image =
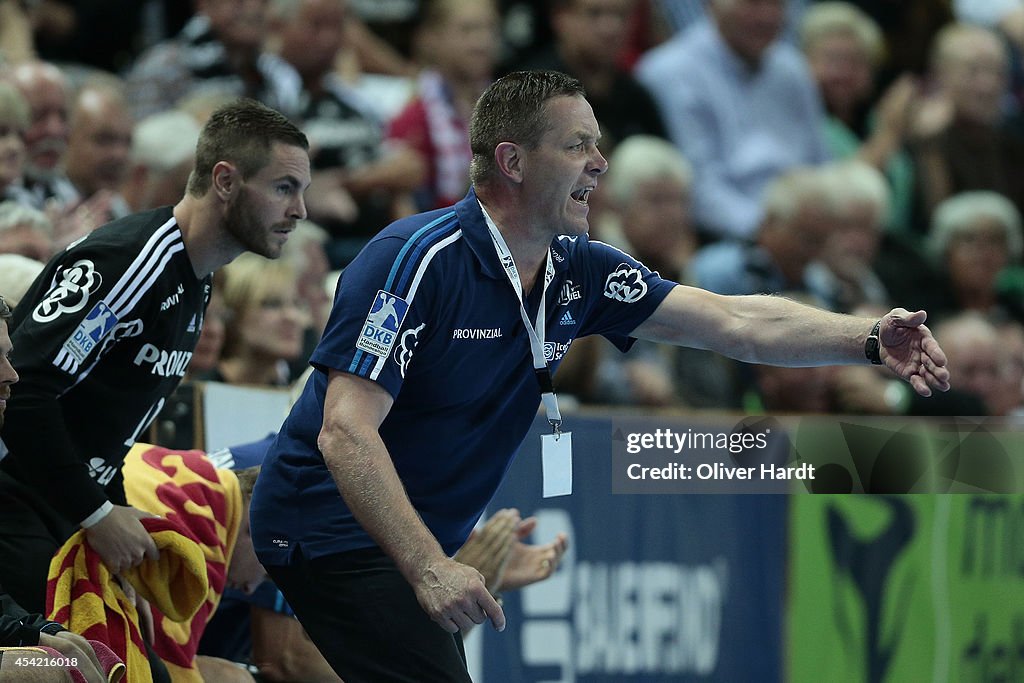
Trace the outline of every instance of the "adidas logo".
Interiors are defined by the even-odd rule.
[[[571,315],[570,311],[566,311],[560,320],[559,324],[562,326],[566,326],[575,325],[576,322]]]

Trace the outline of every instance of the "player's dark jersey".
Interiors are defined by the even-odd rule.
[[[51,504],[73,524],[85,519],[107,499],[122,503],[124,495],[119,473],[124,453],[156,414],[184,374],[201,329],[210,290],[210,278],[197,279],[170,206],[108,223],[54,257],[16,308],[12,325],[13,363],[21,377],[9,403],[2,437],[10,452],[1,467],[45,495]]]

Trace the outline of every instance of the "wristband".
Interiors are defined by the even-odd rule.
[[[865,342],[864,350],[866,358],[874,365],[881,365],[882,361],[880,355],[881,344],[880,346],[879,334],[881,321],[879,319],[875,324]]]

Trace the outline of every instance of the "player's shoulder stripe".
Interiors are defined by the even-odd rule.
[[[130,311],[161,273],[172,256],[184,249],[181,233],[173,216],[155,230],[139,251],[135,258],[111,289],[105,298],[107,304],[116,316],[120,317]]]
[[[443,239],[453,232],[459,230],[457,217],[454,210],[446,212],[434,220],[428,223],[416,231],[401,248],[394,261],[385,284],[385,290],[398,295],[404,294],[410,279],[415,273],[424,256],[434,244]]]

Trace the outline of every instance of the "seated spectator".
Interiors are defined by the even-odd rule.
[[[11,1],[0,2],[0,66],[7,64],[14,64],[33,59],[36,55],[32,32],[33,18],[30,10],[24,3]]]
[[[657,101],[671,138],[694,167],[694,218],[699,230],[713,238],[753,239],[763,217],[760,196],[772,179],[789,169],[823,163],[830,158],[823,134],[824,113],[818,93],[802,55],[792,46],[778,39],[782,28],[785,3],[779,0],[711,0],[708,4],[710,20],[700,22],[647,53],[638,64],[635,72]]]
[[[327,323],[338,277],[332,278],[326,249],[329,239],[327,232],[310,220],[298,221],[283,249],[281,258],[292,265],[294,272],[298,273],[298,295],[304,310],[309,314],[309,323],[305,329],[302,352],[290,365],[290,377],[301,377],[305,371],[314,348],[319,342]]]
[[[999,377],[1000,388],[993,399],[993,413],[997,415],[1010,416],[1024,416],[1024,325],[1014,321],[1010,321],[997,326],[1001,339],[999,347],[1000,362]]]
[[[53,226],[47,215],[28,206],[11,201],[0,202],[0,254],[18,254],[38,261],[47,262],[54,252]]]
[[[462,199],[469,187],[469,166],[472,154],[469,144],[468,121],[477,99],[493,79],[498,57],[499,37],[499,15],[493,0],[437,0],[426,5],[416,31],[416,42],[420,59],[425,68],[418,78],[415,97],[391,122],[387,134],[390,139],[402,141],[418,153],[427,170],[426,185],[418,202],[421,209],[449,206]]]
[[[58,225],[57,244],[59,249],[90,232],[100,225],[129,214],[129,208],[118,192],[127,175],[130,149],[134,124],[119,80],[105,77],[85,83],[74,97],[70,115],[68,144],[64,164],[67,177],[74,187],[77,197],[73,205],[82,209],[76,213],[83,219],[75,221],[64,220]]]
[[[8,293],[6,298],[7,302],[12,309],[16,307],[35,279],[44,267],[45,263],[14,253],[0,253],[0,290]]]
[[[999,408],[1002,388],[1000,376],[1001,364],[1000,346],[1002,342],[997,328],[976,311],[968,311],[942,321],[935,326],[935,337],[942,345],[950,364],[957,369],[957,385],[961,390],[972,394],[984,402],[988,415],[996,415]]]
[[[672,143],[656,137],[641,135],[627,138],[618,145],[609,160],[609,171],[601,186],[609,208],[596,227],[602,238],[634,255],[648,267],[670,278],[683,280],[698,242],[690,220],[692,168]],[[580,341],[599,345],[599,362],[593,364],[597,377],[593,393],[581,397],[593,403],[654,406],[689,405],[703,407],[731,407],[733,402],[727,391],[732,384],[732,363],[710,352],[639,341],[625,355],[614,351],[606,341],[596,339]],[[566,359],[579,352],[575,342]]]
[[[888,308],[890,298],[884,285],[873,269],[880,248],[885,217],[888,213],[890,192],[884,177],[877,169],[860,160],[852,159],[823,167],[822,173],[828,186],[829,202],[834,208],[835,227],[819,258],[808,266],[807,278],[812,291],[834,311],[848,312],[861,305],[875,305]]]
[[[23,195],[23,190],[20,183],[26,158],[25,135],[29,126],[29,112],[28,105],[21,94],[13,85],[0,81],[0,200],[13,200],[28,204],[30,200]]]
[[[27,200],[34,208],[41,209],[55,207],[60,210],[77,201],[77,194],[62,169],[68,142],[69,130],[68,112],[69,108],[67,79],[56,66],[43,61],[27,61],[12,67],[6,74],[6,79],[17,88],[29,106],[29,124],[24,136],[27,154],[24,168],[23,189],[28,193]]]
[[[273,261],[246,252],[224,268],[224,300],[229,316],[221,358],[216,373],[211,379],[228,383],[264,386],[285,386],[289,385],[288,365],[299,357],[303,349],[303,336],[310,318],[298,295],[298,275],[289,262]]]
[[[944,200],[958,193],[975,190],[987,190],[1001,193],[1013,202],[1019,211],[1024,210],[1024,138],[1006,129],[1004,104],[1008,89],[1009,58],[1006,47],[997,35],[984,28],[955,23],[942,30],[936,38],[932,53],[932,73],[938,89],[930,106],[938,112],[932,125],[936,132],[925,136],[913,145],[921,189],[921,198],[928,216]]]
[[[630,13],[635,4],[633,0],[557,0],[549,3],[555,39],[551,46],[528,57],[516,66],[516,70],[523,69],[558,70],[578,78],[583,84],[602,133],[601,148],[606,157],[612,153],[616,144],[630,136],[643,134],[666,137],[667,133],[658,108],[649,91],[619,66],[619,58],[627,43]]]
[[[181,111],[172,110],[147,117],[136,125],[132,136],[128,172],[120,190],[131,211],[135,212],[167,205],[174,205],[184,192],[188,177],[194,165],[194,154],[200,131],[199,125],[193,117]]]
[[[1008,199],[994,192],[967,192],[947,199],[936,208],[928,238],[928,250],[939,275],[938,287],[934,288],[935,304],[931,310],[933,320],[959,311],[972,310],[988,315],[1002,314],[1024,323],[1024,292],[1020,290],[1019,277],[1014,289],[1012,278],[1006,278],[1012,288],[1002,288],[1000,278],[1006,271],[1019,268],[1024,243],[1020,213]]]
[[[884,217],[887,228],[896,231],[910,230],[914,195],[914,167],[904,145],[912,130],[912,110],[920,90],[914,77],[908,74],[901,77],[882,93],[875,106],[877,72],[885,55],[881,29],[870,17],[851,3],[830,1],[815,3],[806,10],[801,24],[801,43],[812,73],[822,95],[828,116],[825,126],[825,138],[833,158],[842,159],[856,156],[884,173],[890,187],[891,199],[889,213]]]
[[[762,221],[756,233],[754,243],[721,242],[708,245],[697,252],[691,265],[691,278],[697,286],[722,294],[743,294],[793,292],[810,292],[810,286],[806,278],[806,269],[811,262],[822,257],[827,244],[834,234],[834,208],[831,204],[828,185],[822,172],[810,169],[800,169],[788,173],[773,181],[764,195]]]
[[[232,0],[196,0],[196,13],[176,37],[153,46],[139,57],[127,75],[129,99],[136,119],[173,108],[179,100],[197,91],[213,91],[256,99],[288,116],[297,116],[301,82],[294,70],[280,58],[263,51],[263,43],[266,37],[265,14],[267,3]]]
[[[310,218],[328,230],[335,242],[327,246],[333,266],[340,267],[346,264],[370,238],[394,219],[412,212],[412,193],[425,179],[425,165],[416,153],[404,144],[384,141],[384,122],[378,118],[373,105],[334,71],[334,64],[343,45],[347,26],[350,21],[348,0],[297,0],[271,4],[271,34],[278,47],[278,55],[297,70],[302,80],[301,116],[304,131],[310,139],[313,179],[306,203]]]

